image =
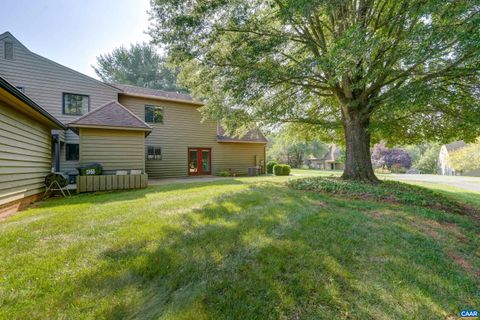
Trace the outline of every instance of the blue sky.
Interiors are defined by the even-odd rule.
[[[25,0],[2,0],[2,12],[0,16],[0,34],[8,30],[30,50],[45,57],[88,75],[96,77],[91,65],[95,64],[97,55],[109,52],[116,47],[136,42],[148,41],[150,37],[143,32],[147,30],[149,24],[147,11],[149,7],[149,0]]]

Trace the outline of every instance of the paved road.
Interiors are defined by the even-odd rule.
[[[394,175],[388,175],[393,179],[403,181],[414,181],[423,182],[446,185],[467,190],[472,191],[480,192],[480,177],[455,176],[451,176],[414,174],[398,174]]]
[[[480,177],[452,176],[431,175],[425,174],[389,174],[387,175],[380,175],[379,178],[382,178],[403,181],[413,181],[437,184],[441,184],[464,189],[470,191],[480,192]],[[189,177],[181,178],[159,179],[149,179],[149,185],[162,185],[176,183],[183,183],[204,182],[221,180],[226,178],[211,176],[206,176],[204,177]],[[318,173],[325,173],[325,171],[305,171],[305,173],[295,173],[294,176],[316,176],[311,172]],[[340,174],[340,171],[333,174]]]

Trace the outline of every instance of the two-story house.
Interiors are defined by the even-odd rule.
[[[188,95],[149,89],[120,84],[108,84],[73,70],[30,51],[8,31],[0,35],[0,76],[6,79],[62,123],[68,125],[68,130],[52,130],[52,170],[67,172],[82,164],[96,162],[101,163],[106,172],[118,170],[141,170],[147,173],[150,178],[179,177],[191,175],[214,175],[221,171],[229,171],[239,174],[246,174],[249,167],[263,166],[265,162],[266,139],[260,131],[254,130],[241,137],[228,137],[216,121],[203,120],[199,109],[203,104]]]

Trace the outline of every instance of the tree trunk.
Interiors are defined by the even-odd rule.
[[[374,173],[371,160],[370,149],[370,135],[368,131],[369,125],[369,118],[357,110],[349,110],[343,113],[343,124],[345,132],[346,144],[346,154],[345,169],[342,178],[348,180],[358,180],[367,181],[372,183],[376,183],[380,182]]]

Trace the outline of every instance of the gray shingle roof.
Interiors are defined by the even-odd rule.
[[[147,88],[124,84],[111,84],[124,92],[124,94],[141,95],[139,96],[155,97],[174,100],[191,101],[192,103],[196,103],[201,104],[201,102],[193,100],[193,98],[188,94],[179,93]]]
[[[336,161],[341,155],[341,150],[338,148],[337,148],[335,144],[334,144],[330,146],[329,151],[325,154],[323,158],[320,159],[323,161]]]
[[[69,126],[73,127],[82,126],[88,126],[115,127],[139,129],[145,129],[145,131],[151,131],[152,128],[146,123],[122,105],[116,101],[112,101],[84,115],[69,123]]]
[[[448,152],[451,152],[462,148],[466,146],[467,144],[463,141],[456,141],[446,145],[445,146]]]
[[[237,137],[227,135],[224,129],[224,128],[219,125],[217,127],[217,141],[220,142],[234,142],[267,143],[267,140],[259,129],[253,129],[244,134],[244,135]]]

